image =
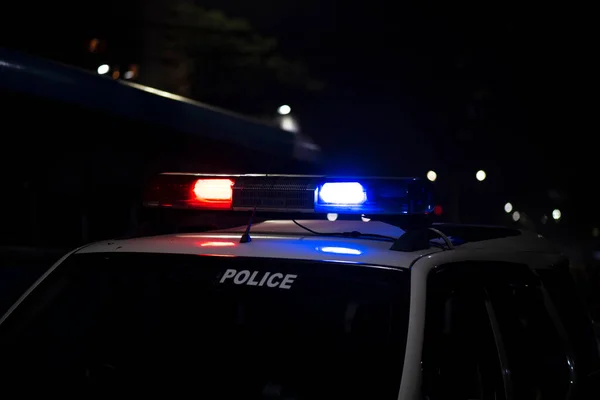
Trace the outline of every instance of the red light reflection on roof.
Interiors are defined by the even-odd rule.
[[[198,244],[202,247],[231,247],[236,245],[236,243],[232,242],[231,242],[211,241],[209,242],[201,242]]]

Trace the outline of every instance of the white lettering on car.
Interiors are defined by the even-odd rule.
[[[292,285],[297,277],[295,274],[289,274],[275,273],[255,271],[243,270],[238,271],[234,269],[227,269],[223,274],[220,280],[220,283],[224,283],[229,280],[232,280],[234,284],[238,285],[259,286],[263,286],[265,285],[270,288],[290,289]]]
[[[248,281],[248,285],[252,286],[256,286],[258,285],[258,281],[255,281],[255,279],[258,273],[258,271],[254,271],[250,277]]]
[[[283,278],[283,274],[279,273],[273,273],[269,278],[267,282],[267,286],[270,287],[277,287],[281,282],[281,280],[277,281],[274,280]]]
[[[260,281],[259,286],[263,286],[270,274],[271,273],[267,272],[265,274]]]
[[[238,272],[234,278],[234,283],[240,285],[238,284],[243,284],[247,281],[250,276],[250,271],[246,270],[241,270],[243,271]]]
[[[223,283],[226,279],[233,278],[231,277],[235,276],[236,270],[232,269],[227,269],[229,270],[226,270],[222,277],[220,281],[220,283]]]

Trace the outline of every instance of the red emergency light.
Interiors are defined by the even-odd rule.
[[[160,174],[146,193],[144,203],[148,206],[161,207],[190,208],[212,210],[232,209],[234,178],[229,177],[225,178],[216,176],[212,177],[204,176],[198,176],[198,174]]]
[[[208,208],[231,208],[232,204],[234,182],[230,179],[212,179],[197,179],[194,185],[193,193],[199,206],[205,206]]]

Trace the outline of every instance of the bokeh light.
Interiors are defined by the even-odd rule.
[[[280,124],[280,128],[286,131],[295,133],[299,131],[299,129],[298,125],[296,121],[293,117],[289,115],[286,115],[281,118]]]
[[[100,65],[97,70],[97,73],[101,75],[105,74],[109,72],[110,68],[107,64],[102,64],[104,65]]]
[[[486,175],[485,171],[481,170],[478,170],[476,174],[476,179],[481,182],[481,181],[485,180],[487,175]]]
[[[508,202],[504,205],[504,209],[506,213],[511,213],[513,209],[513,205],[509,202]]]
[[[278,109],[278,113],[281,115],[286,115],[290,114],[291,110],[291,107],[288,105],[281,105]]]
[[[437,173],[435,171],[431,170],[429,171],[428,171],[426,176],[429,181],[434,182],[437,178]]]
[[[562,218],[562,214],[560,210],[558,209],[554,209],[552,212],[552,218],[557,221],[561,219]]]

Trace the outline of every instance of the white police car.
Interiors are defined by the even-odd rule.
[[[592,398],[600,363],[597,342],[576,294],[566,260],[537,235],[507,228],[449,225],[421,225],[394,217],[395,211],[408,216],[426,213],[431,209],[426,183],[414,180],[350,179],[295,176],[204,176],[193,174],[164,174],[150,192],[147,205],[164,208],[188,208],[218,210],[216,221],[234,219],[236,210],[254,210],[251,223],[234,228],[94,243],[74,251],[55,264],[0,320],[0,380],[7,398],[32,394],[87,397],[154,396],[214,399],[553,399]],[[259,220],[265,211],[304,213],[304,219]]]

